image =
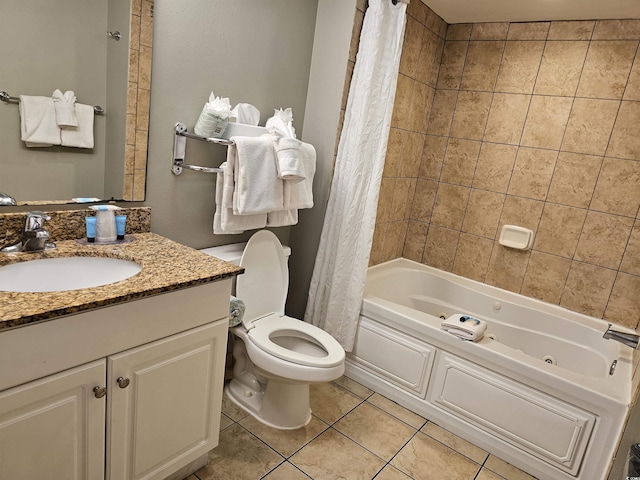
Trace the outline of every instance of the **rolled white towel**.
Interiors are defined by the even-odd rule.
[[[52,93],[52,98],[54,105],[56,122],[59,127],[78,127],[78,120],[75,107],[76,97],[73,91],[67,91],[63,94],[58,88]]]
[[[475,341],[473,342],[479,341],[483,337],[487,327],[486,321],[467,315],[457,314],[453,314],[444,320],[441,324],[441,329],[458,337],[464,340]]]
[[[301,150],[302,142],[294,138],[284,137],[275,137],[274,135],[273,139],[277,160],[278,178],[287,181],[293,181],[294,182],[304,180],[306,175],[305,170],[301,156]]]
[[[313,180],[316,169],[316,152],[313,146],[307,143],[301,142],[300,151],[300,163],[304,171],[304,179],[298,182],[290,181],[283,181],[284,187],[284,210],[297,209],[312,208],[314,204],[313,197]]]

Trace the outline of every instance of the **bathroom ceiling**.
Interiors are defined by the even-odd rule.
[[[445,20],[448,24],[486,22],[508,22],[563,20],[623,19],[631,18],[640,19],[640,0],[422,0],[427,5]]]

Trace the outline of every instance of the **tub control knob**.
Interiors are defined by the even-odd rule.
[[[493,305],[493,309],[497,311],[501,309],[501,305],[502,306],[500,302],[494,302]]]
[[[123,377],[118,377],[116,381],[121,389],[123,389],[127,387],[130,383],[130,382],[129,378]]]

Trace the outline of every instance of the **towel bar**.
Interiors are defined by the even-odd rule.
[[[224,171],[220,168],[206,167],[188,164],[184,163],[185,150],[186,144],[186,138],[196,139],[227,146],[235,143],[230,140],[221,138],[205,137],[188,132],[186,125],[182,122],[176,122],[174,129],[174,149],[172,165],[172,173],[179,176],[185,168],[191,170],[207,173],[221,173]]]
[[[20,101],[19,97],[15,97],[11,96],[6,92],[4,91],[0,91],[0,100],[6,103],[19,103]],[[104,110],[101,106],[93,106],[95,115],[104,115],[105,111]]]

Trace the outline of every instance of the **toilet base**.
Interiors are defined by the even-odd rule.
[[[284,383],[270,378],[266,383],[259,382],[254,378],[249,379],[240,377],[232,380],[228,383],[224,390],[228,398],[263,424],[276,429],[291,430],[301,428],[307,425],[311,419],[311,412],[309,404],[309,383]],[[246,372],[245,375],[252,375]]]

